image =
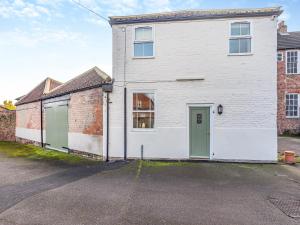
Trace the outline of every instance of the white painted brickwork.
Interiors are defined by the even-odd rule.
[[[221,116],[214,112],[212,118],[212,134],[211,159],[230,160],[254,160],[275,161],[277,156],[276,121],[276,54],[277,40],[276,21],[271,18],[253,18],[247,19],[196,21],[147,24],[154,25],[155,33],[155,59],[132,59],[133,25],[127,25],[127,36],[126,77],[128,92],[128,157],[140,157],[140,145],[144,145],[146,158],[161,158],[184,159],[189,158],[188,135],[188,104],[212,104],[214,109],[221,103],[224,107],[224,112]],[[112,26],[113,34],[113,77],[116,81],[111,98],[110,122],[111,126],[110,135],[110,157],[123,157],[123,103],[124,57],[124,32],[122,32],[122,25]],[[132,103],[132,94],[133,90],[154,90],[156,97],[155,129],[153,131],[139,132],[132,130],[132,119],[131,115]],[[230,22],[237,20],[246,21],[251,21],[253,55],[245,56],[228,56]],[[175,82],[179,78],[204,78],[203,81]]]

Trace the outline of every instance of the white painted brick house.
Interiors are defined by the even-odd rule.
[[[109,157],[119,157],[140,158],[142,145],[144,158],[159,159],[200,159],[242,161],[264,161],[269,162],[277,160],[277,140],[276,113],[277,107],[276,80],[277,18],[281,13],[280,8],[263,8],[261,9],[246,9],[199,11],[183,11],[132,16],[111,17],[110,22],[112,27],[113,45],[113,70],[114,86],[110,98],[109,121]],[[104,141],[107,136],[107,129],[104,133]],[[108,146],[104,142],[104,150]]]

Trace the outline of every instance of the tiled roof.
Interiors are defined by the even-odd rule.
[[[276,15],[274,16],[279,16],[282,12],[281,7],[271,7],[267,8],[242,9],[226,9],[204,10],[188,10],[168,12],[160,13],[147,14],[124,16],[114,16],[110,17],[110,25],[119,24],[127,24],[138,23],[155,22],[174,21],[193,20],[210,19],[227,18],[250,17],[271,16]]]
[[[278,44],[277,46],[279,50],[284,49],[300,49],[300,31],[296,32],[292,32],[282,33],[278,33]]]
[[[43,96],[49,92],[52,89],[62,84],[61,82],[54,80],[50,78],[47,78],[44,80],[37,86],[27,94],[20,98],[20,100],[14,105],[20,105],[29,103],[41,100],[42,96]]]
[[[93,88],[100,87],[103,83],[111,81],[111,79],[107,74],[96,67],[93,68],[80,75],[57,87],[48,93],[47,95],[43,96],[43,99],[47,99],[64,95],[71,93]]]

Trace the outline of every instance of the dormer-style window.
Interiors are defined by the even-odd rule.
[[[251,53],[251,35],[250,22],[233,22],[235,23],[231,23],[230,31],[229,48],[229,53],[232,54],[247,54]]]
[[[139,57],[143,58],[152,57],[154,56],[153,45],[154,45],[153,36],[153,28],[149,26],[144,26],[146,27],[136,27],[134,31],[135,31],[134,38],[134,57]]]

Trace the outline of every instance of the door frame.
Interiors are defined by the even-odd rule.
[[[187,116],[187,124],[186,128],[187,132],[187,141],[188,157],[191,159],[207,159],[212,160],[213,158],[213,120],[214,108],[214,104],[212,103],[188,103],[187,106],[186,114]],[[193,108],[209,108],[210,114],[209,112],[210,122],[210,129],[209,127],[210,132],[210,136],[209,153],[209,157],[204,157],[198,156],[200,157],[191,156],[190,151],[190,109]]]

